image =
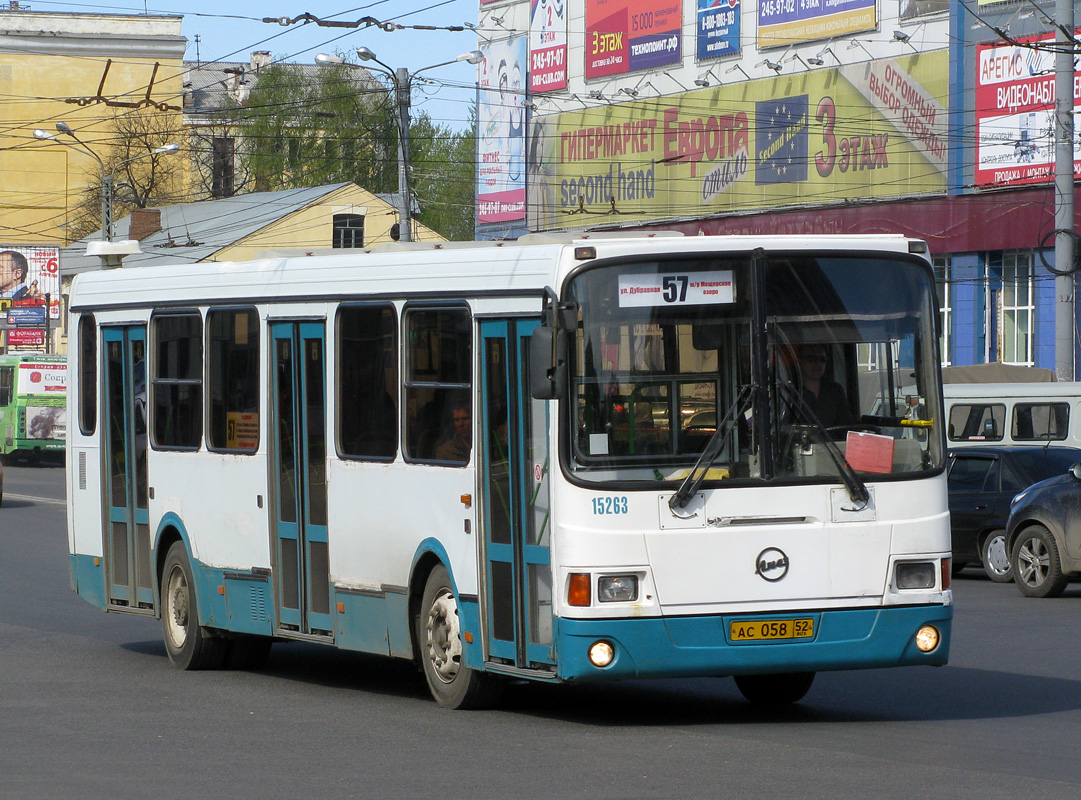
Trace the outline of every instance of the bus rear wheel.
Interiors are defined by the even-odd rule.
[[[772,706],[791,704],[800,701],[810,689],[816,673],[812,672],[769,674],[761,675],[743,675],[735,677],[736,685],[746,700],[755,705]]]
[[[498,697],[501,688],[494,677],[469,668],[462,663],[461,629],[456,599],[445,567],[437,565],[428,576],[416,622],[416,639],[421,666],[430,692],[439,706],[454,709],[472,709],[490,706]]]
[[[215,669],[222,667],[227,651],[227,642],[200,625],[194,581],[189,559],[183,543],[178,541],[171,546],[167,554],[161,578],[161,614],[165,646],[169,659],[176,667],[186,670]]]

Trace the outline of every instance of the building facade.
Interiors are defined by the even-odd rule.
[[[903,233],[927,240],[939,274],[944,364],[999,362],[1054,368],[1056,364],[1055,315],[1062,312],[1053,270],[1072,273],[1075,264],[1054,265],[1053,3],[925,0],[842,0],[833,3],[736,0],[523,0],[479,3],[488,59],[481,65],[478,146],[478,238],[500,238],[538,230],[669,228],[693,234],[754,233]],[[518,151],[525,155],[522,176],[513,168]],[[1072,290],[1068,314],[1076,321]]]
[[[181,17],[37,12],[23,9],[13,2],[0,7],[0,91],[6,99],[0,110],[4,133],[0,153],[0,175],[4,188],[0,202],[0,352],[55,352],[64,350],[60,248],[81,235],[80,227],[97,227],[101,201],[87,203],[87,197],[104,188],[106,176],[121,185],[131,174],[108,169],[132,155],[148,154],[139,148],[140,137],[148,126],[161,136],[181,133],[181,76],[185,39],[180,35]],[[169,191],[182,196],[184,170],[177,169]]]

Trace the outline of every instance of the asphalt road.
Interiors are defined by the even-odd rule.
[[[450,712],[436,708],[411,664],[299,644],[276,645],[267,669],[257,672],[178,672],[168,665],[156,620],[104,614],[70,593],[68,574],[61,468],[8,467],[0,519],[0,798],[314,798],[710,798],[1017,798],[1062,800],[1081,796],[1081,583],[1056,600],[1024,599],[1012,585],[993,585],[974,570],[955,580],[956,616],[950,666],[821,674],[802,704],[779,710],[759,710],[746,705],[730,679],[638,682],[583,687],[513,686],[498,711]]]

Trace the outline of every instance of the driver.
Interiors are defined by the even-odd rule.
[[[856,421],[850,410],[844,390],[841,386],[826,375],[828,363],[828,348],[823,344],[805,344],[799,346],[797,352],[798,362],[801,378],[801,393],[805,405],[798,410],[797,416],[807,417],[806,408],[810,409],[825,428],[849,425]],[[809,423],[816,421],[812,418],[803,420]]]

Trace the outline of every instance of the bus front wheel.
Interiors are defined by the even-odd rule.
[[[499,688],[494,677],[469,668],[462,663],[461,629],[457,604],[447,571],[442,565],[437,565],[428,576],[416,622],[416,638],[421,665],[430,692],[440,706],[453,709],[471,709],[489,706],[498,698]]]
[[[756,705],[783,705],[795,703],[801,700],[809,690],[815,677],[815,672],[792,673],[736,676],[735,681],[738,688],[746,700]]]
[[[227,642],[200,626],[194,581],[189,559],[183,543],[178,541],[171,546],[167,554],[161,579],[161,614],[166,651],[171,662],[179,668],[187,670],[216,669],[222,666],[226,653]]]

